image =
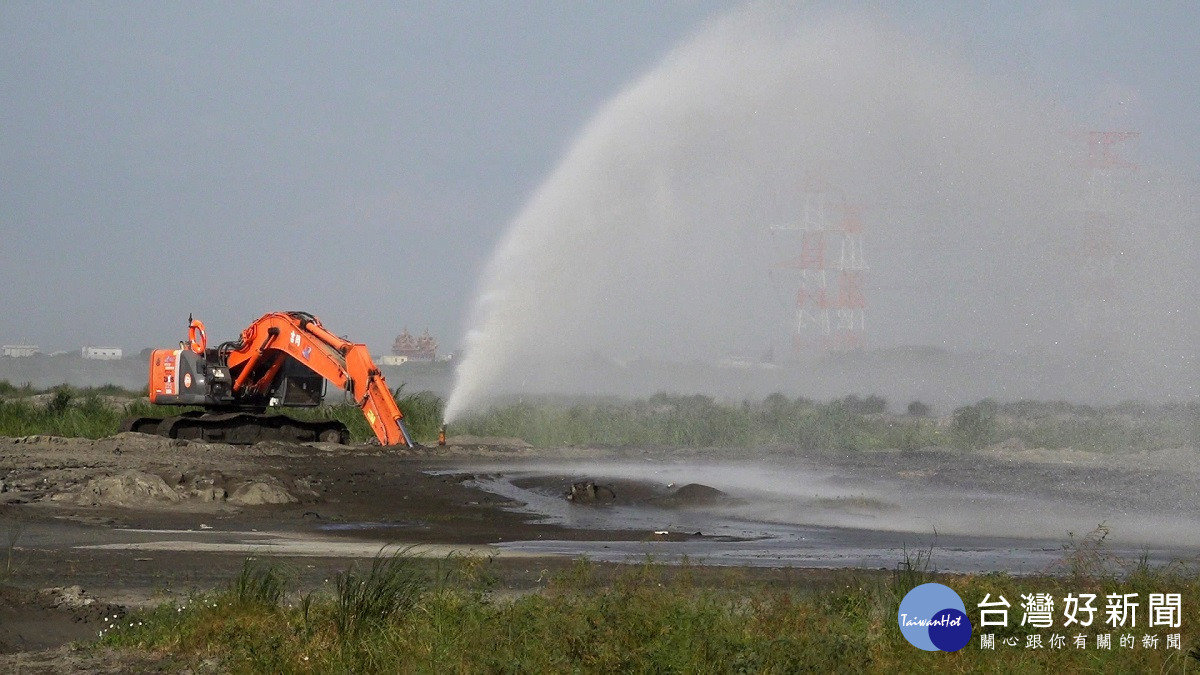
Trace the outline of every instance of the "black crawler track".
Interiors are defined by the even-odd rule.
[[[131,431],[181,439],[246,445],[266,441],[280,441],[294,443],[314,442],[319,441],[325,442],[348,443],[350,435],[345,425],[336,420],[322,420],[314,421],[300,420],[283,415],[270,415],[241,412],[207,414],[198,412],[169,417],[138,417],[124,419],[120,431]]]

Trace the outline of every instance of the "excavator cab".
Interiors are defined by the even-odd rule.
[[[324,399],[327,389],[327,380],[288,355],[276,382],[274,390],[269,393],[268,406],[305,407],[319,406]]]

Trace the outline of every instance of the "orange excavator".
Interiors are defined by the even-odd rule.
[[[271,440],[294,442],[322,441],[348,443],[350,431],[338,420],[305,420],[264,413],[274,407],[314,407],[321,404],[329,382],[349,393],[366,418],[380,444],[414,446],[401,413],[381,371],[374,364],[364,344],[352,343],[329,332],[314,315],[302,312],[267,313],[243,330],[238,340],[208,347],[204,323],[189,316],[188,341],[180,342],[179,349],[158,349],[151,352],[149,374],[149,397],[153,404],[199,406],[205,409],[168,417],[137,417],[124,420],[122,429],[176,438],[242,444]]]

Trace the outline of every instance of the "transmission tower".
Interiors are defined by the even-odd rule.
[[[1138,168],[1136,164],[1125,159],[1119,151],[1129,151],[1128,142],[1140,137],[1136,131],[1091,131],[1086,134],[1088,152],[1086,161],[1087,183],[1083,201],[1082,239],[1079,246],[1078,259],[1084,295],[1078,307],[1081,321],[1087,329],[1097,324],[1120,320],[1116,301],[1120,292],[1118,260],[1122,254],[1122,241],[1127,238],[1129,216],[1127,202],[1133,177]]]
[[[837,296],[835,303],[836,323],[832,347],[839,349],[854,349],[862,346],[865,330],[865,319],[866,297],[864,287],[864,277],[867,267],[865,260],[861,208],[843,202],[842,216],[835,229],[836,238],[840,240],[840,254],[837,264],[838,271]]]
[[[774,267],[789,286],[794,297],[793,344],[798,352],[856,348],[863,344],[866,301],[862,276],[867,268],[865,263],[860,209],[848,205],[838,191],[831,190],[824,179],[810,174],[801,187],[801,214],[798,222],[771,228],[773,233],[782,233],[786,238],[778,244],[781,250],[795,253],[798,244],[798,255],[789,255]],[[831,285],[830,272],[837,273]]]

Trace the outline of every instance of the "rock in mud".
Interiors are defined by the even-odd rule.
[[[87,482],[81,489],[75,501],[82,506],[99,506],[138,507],[180,502],[182,498],[177,491],[167,485],[161,477],[136,470],[130,470],[117,475],[95,478]]]
[[[49,607],[57,609],[74,609],[95,604],[96,599],[92,597],[78,585],[64,587],[54,587],[40,590],[38,595],[47,602]]]
[[[615,491],[610,486],[598,485],[592,481],[575,482],[566,495],[566,499],[574,503],[601,503],[612,502],[616,497]]]
[[[228,495],[224,486],[226,479],[220,472],[209,474],[200,474],[189,476],[183,474],[179,475],[178,483],[191,498],[206,502],[220,502],[225,501]]]

